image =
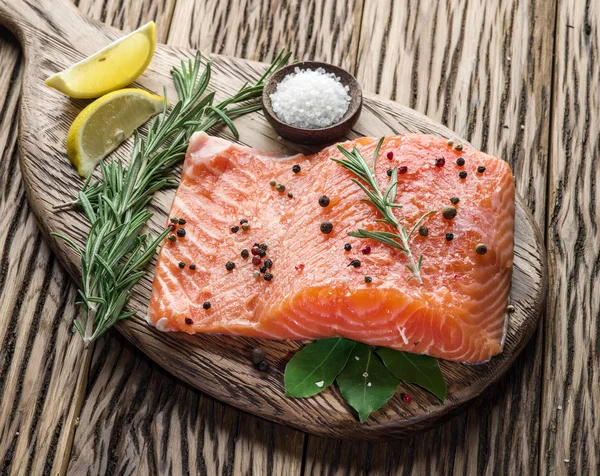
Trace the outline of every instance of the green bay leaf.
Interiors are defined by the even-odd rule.
[[[346,365],[337,378],[337,382],[342,395],[347,402],[357,411],[360,421],[364,422],[372,412],[382,407],[394,394],[397,388],[399,381],[382,363],[374,352],[366,344],[356,343],[354,348]]]
[[[418,385],[429,391],[444,403],[447,393],[447,387],[439,366],[438,360],[433,357],[425,355],[420,355],[403,352],[387,348],[380,348],[376,351],[388,369],[400,380]]]
[[[286,395],[297,397],[308,397],[318,394],[332,383],[345,366],[350,354],[354,348],[355,342],[341,338],[320,339],[307,345],[303,349],[296,353],[286,366],[284,377]]]

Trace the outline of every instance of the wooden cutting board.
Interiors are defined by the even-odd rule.
[[[215,335],[190,336],[186,334],[162,333],[147,325],[144,318],[151,290],[154,262],[149,265],[146,277],[135,287],[129,306],[138,312],[136,316],[119,324],[118,330],[160,365],[184,381],[221,400],[251,413],[319,435],[344,438],[377,440],[401,437],[439,422],[464,406],[502,376],[528,341],[537,325],[545,297],[546,283],[546,264],[542,238],[523,202],[518,198],[516,212],[514,273],[510,300],[516,311],[510,315],[504,351],[488,363],[471,366],[441,361],[442,370],[448,383],[448,400],[442,405],[431,395],[417,387],[402,385],[413,397],[412,403],[406,404],[399,398],[400,392],[386,405],[361,425],[336,390],[328,390],[310,399],[284,398],[283,372],[288,359],[302,344],[294,342],[266,341]],[[76,211],[54,212],[54,207],[74,199],[82,183],[65,155],[65,138],[70,124],[88,101],[72,100],[45,86],[44,78],[95,52],[123,34],[118,30],[85,18],[67,0],[0,0],[0,21],[16,34],[24,48],[25,64],[20,121],[20,163],[31,206],[48,241],[61,261],[75,279],[79,277],[78,258],[63,242],[50,237],[51,232],[66,234],[83,244],[88,228],[85,219]],[[390,135],[405,132],[429,133],[466,142],[445,127],[410,109],[366,92],[362,116],[349,137]],[[237,120],[241,144],[285,153],[310,152],[314,149],[280,141],[259,112]],[[212,86],[220,97],[230,94],[246,80],[259,78],[266,65],[239,59],[214,56],[215,64]],[[136,85],[158,93],[167,85],[169,97],[176,98],[169,72],[183,58],[191,57],[195,52],[158,44],[154,60]],[[152,204],[153,218],[148,228],[157,234],[164,222],[174,194],[173,190],[157,194]],[[258,345],[265,350],[272,370],[266,375],[255,370],[249,359],[251,350]],[[131,144],[125,144],[115,154],[127,158]]]

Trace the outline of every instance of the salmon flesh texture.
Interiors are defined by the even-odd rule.
[[[180,182],[169,216],[186,219],[185,235],[173,242],[166,239],[159,254],[147,321],[162,331],[175,331],[232,334],[262,338],[299,340],[339,336],[374,345],[466,363],[484,362],[502,351],[513,262],[515,191],[511,169],[505,162],[467,146],[459,152],[444,139],[427,135],[401,135],[385,139],[376,166],[376,175],[383,191],[389,182],[386,170],[394,166],[407,167],[407,172],[398,175],[397,202],[404,207],[395,211],[409,229],[426,211],[438,211],[424,220],[429,235],[413,234],[409,245],[415,257],[423,256],[421,286],[406,267],[409,262],[404,252],[373,240],[350,237],[348,233],[360,229],[394,231],[389,225],[375,222],[380,216],[372,205],[361,200],[366,195],[351,179],[353,175],[329,158],[343,158],[334,145],[310,156],[298,155],[282,158],[199,132],[191,138]],[[349,150],[356,146],[369,162],[378,139],[362,138],[341,144]],[[242,259],[242,249],[252,250],[254,242],[268,246],[260,265],[252,264],[254,255]],[[448,220],[440,213],[454,195],[459,198],[456,217]],[[272,260],[272,281],[254,276],[266,259]],[[231,231],[242,219],[248,220],[249,230]],[[331,221],[334,230],[328,234],[321,233],[320,224]],[[319,198],[324,194],[331,200],[327,207],[320,206]],[[488,247],[484,255],[474,251],[481,242]],[[273,180],[286,186],[283,192],[269,184]],[[360,261],[360,267],[348,266],[355,258]],[[226,262],[236,263],[233,270],[226,269]],[[293,164],[301,167],[299,174],[292,171]],[[457,164],[459,156],[465,159],[464,167]],[[459,178],[460,171],[468,173],[466,178]]]

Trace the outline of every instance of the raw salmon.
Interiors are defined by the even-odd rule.
[[[502,350],[513,262],[513,238],[515,194],[512,172],[505,162],[465,146],[461,152],[448,145],[445,139],[424,135],[402,135],[385,139],[377,162],[376,175],[382,188],[390,181],[386,170],[394,166],[407,168],[398,177],[397,212],[409,227],[427,211],[438,210],[422,223],[429,229],[426,237],[415,232],[410,244],[414,256],[423,256],[421,286],[411,275],[405,253],[377,241],[348,237],[348,232],[364,229],[392,230],[374,220],[381,218],[352,179],[353,175],[329,158],[343,158],[334,145],[314,155],[282,158],[197,132],[190,141],[180,183],[170,214],[186,222],[173,228],[181,230],[163,244],[158,261],[147,320],[162,331],[206,332],[295,340],[340,336],[375,345],[467,363],[485,362]],[[369,161],[378,139],[362,138],[341,144],[346,150],[357,146]],[[445,219],[440,211],[451,204],[450,197],[458,197],[456,218]],[[327,235],[320,230],[322,222],[330,222],[334,229]],[[488,253],[477,254],[476,245],[485,244]],[[318,201],[325,194],[330,202],[324,208]],[[349,266],[352,260],[359,260],[360,266]],[[242,258],[242,250],[248,250],[248,258]]]

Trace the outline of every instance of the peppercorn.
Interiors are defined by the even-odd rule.
[[[445,164],[445,159],[442,157],[440,157],[436,159],[435,166],[438,167],[443,167]]]
[[[211,308],[211,304],[210,301],[205,301],[203,304],[203,308],[206,310],[210,309]]]
[[[171,217],[170,220],[171,223],[176,224],[178,223],[178,218],[176,217]]]
[[[386,169],[386,173],[388,177],[391,177],[393,172],[393,170],[392,169],[388,169],[387,171]]]
[[[246,231],[250,229],[250,225],[247,223],[245,223],[241,225],[242,230]]]
[[[475,250],[477,254],[482,255],[486,254],[487,252],[487,247],[485,244],[481,243],[480,243],[476,245]]]
[[[361,265],[361,264],[360,260],[356,259],[353,259],[348,265],[348,266],[352,266],[356,268],[360,267]]]
[[[319,198],[318,202],[321,207],[327,207],[330,203],[330,199],[325,195],[324,195]]]
[[[276,189],[277,191],[281,193],[285,191],[285,185],[284,185],[280,183],[281,184],[277,184]]]
[[[253,277],[256,278],[260,277],[260,273],[258,271],[254,271],[253,273]]]
[[[259,249],[256,245],[251,248],[251,254],[253,255],[257,255],[259,250]]]
[[[390,150],[387,154],[387,158],[390,160],[392,160],[394,156],[394,153],[391,151]]]
[[[445,219],[450,220],[456,217],[457,211],[457,209],[453,206],[444,206],[442,210],[442,214]]]
[[[269,184],[271,185],[269,186],[275,187],[276,185],[276,181],[272,179],[273,180],[270,180]]]
[[[298,173],[301,171],[301,166],[297,164],[295,164],[292,168],[293,173],[297,174]]]
[[[194,271],[196,269],[196,265],[194,264],[190,264],[189,267],[190,270]]]
[[[462,179],[465,179],[467,177],[467,173],[466,171],[462,171],[459,173],[459,177]]]
[[[239,225],[242,225],[249,222],[248,221],[247,219],[241,219],[239,223],[241,224]]]
[[[257,365],[264,360],[265,356],[265,352],[261,349],[260,348],[256,348],[252,350],[251,357],[252,362],[256,365]]]
[[[450,202],[456,205],[457,204],[459,203],[460,199],[457,197],[455,196],[450,198]]]
[[[361,250],[362,254],[367,255],[371,253],[371,247],[367,245]]]
[[[404,393],[403,395],[402,393],[402,399],[407,403],[411,403],[412,399],[412,398],[408,393]]]
[[[259,246],[259,248],[265,251],[268,249],[268,245],[265,243],[261,243]]]
[[[235,263],[231,261],[228,261],[225,266],[227,267],[225,268],[229,271],[233,270],[235,267]]]
[[[265,272],[264,275],[264,280],[267,281],[271,281],[273,279],[273,275],[269,272]]]
[[[514,313],[515,311],[515,307],[512,305],[508,305],[506,309],[507,313]]]
[[[185,225],[187,223],[185,219],[181,218],[178,220],[178,224],[181,225]]]
[[[264,274],[265,272],[266,274],[267,268],[267,267],[263,265],[259,269],[260,273]]]
[[[177,236],[180,237],[185,237],[186,233],[186,230],[183,228],[179,228],[177,231]]]
[[[193,320],[190,318],[185,318],[185,322],[187,325],[191,325],[193,324]]]
[[[266,259],[264,262],[264,266],[265,264],[266,268],[270,268],[269,269],[272,267],[273,263],[274,262],[270,259]]]
[[[333,229],[333,225],[331,222],[325,221],[326,222],[322,222],[320,226],[320,231],[325,234],[330,234]]]
[[[266,255],[266,251],[264,249],[260,248],[258,250],[258,256],[263,257]]]
[[[268,372],[270,366],[269,365],[266,361],[262,360],[257,366],[258,370],[261,372]]]
[[[175,242],[177,238],[176,237],[174,234],[172,234],[168,236],[168,240],[171,242]]]
[[[485,172],[486,168],[486,167],[481,165],[477,167],[477,172],[481,174]]]
[[[447,144],[447,145],[451,147],[452,145],[453,147],[454,141],[452,139],[448,139]]]
[[[456,161],[456,164],[459,166],[464,166],[465,164],[465,159],[463,157],[459,157]]]
[[[259,256],[253,256],[252,260],[252,264],[255,265],[260,265],[262,261]]]
[[[349,243],[346,243],[344,246],[344,250],[347,251],[351,251],[352,247],[353,246]]]
[[[419,235],[424,237],[428,236],[428,229],[426,226],[422,225],[423,226],[420,226],[418,230],[419,234]]]
[[[372,283],[372,277],[370,276],[365,276],[364,281],[368,284]]]
[[[178,264],[179,268],[183,269],[184,267],[185,269],[185,263],[183,262],[179,262]]]
[[[453,233],[446,233],[445,237],[446,241],[451,241],[455,238],[454,237]]]
[[[400,166],[398,170],[400,174],[404,174],[407,173],[408,167],[406,166]]]
[[[289,199],[293,198],[293,194],[290,192],[288,192],[287,196],[289,197],[287,198],[291,198]]]
[[[459,143],[454,146],[455,150],[460,151],[464,150],[463,149],[463,145]]]
[[[235,225],[231,227],[231,232],[233,233],[237,233],[239,231],[240,227],[236,225]]]
[[[249,251],[247,249],[243,249],[241,252],[241,254],[242,258],[247,259],[249,256]]]

